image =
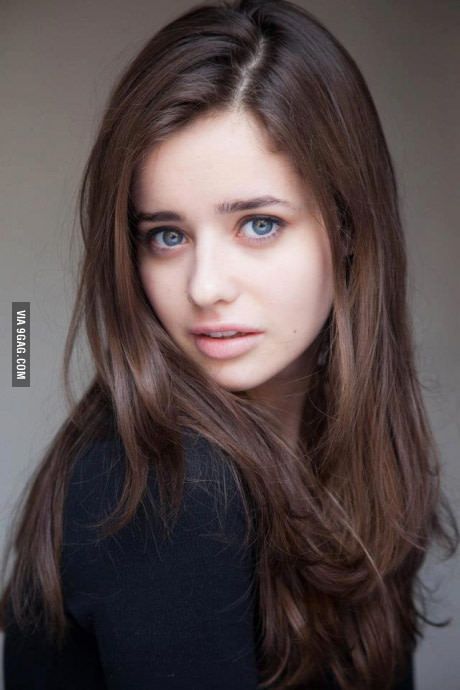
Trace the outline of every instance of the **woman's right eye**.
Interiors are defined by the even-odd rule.
[[[180,246],[181,242],[178,242],[178,238],[184,234],[180,231],[174,228],[149,229],[146,233],[141,233],[139,238],[143,245],[153,249],[153,251],[169,251],[176,246]],[[153,240],[163,234],[164,235],[163,242],[159,244]]]

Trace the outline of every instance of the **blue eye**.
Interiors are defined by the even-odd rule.
[[[171,248],[179,245],[178,238],[182,234],[181,231],[177,230],[173,228],[166,228],[154,231],[151,236],[152,238],[164,233],[165,237],[169,239],[164,240],[166,243],[166,247]],[[163,249],[163,247],[159,247],[159,249]]]
[[[184,234],[178,228],[158,228],[149,230],[144,233],[138,232],[137,237],[140,242],[148,246],[155,253],[169,253],[173,248],[184,244],[180,241]],[[255,244],[274,239],[285,225],[285,221],[271,216],[254,216],[244,221],[241,225],[243,227],[251,223],[257,223],[257,226],[252,230],[256,233],[256,237],[245,237],[250,242]],[[156,242],[156,238],[162,235],[165,245],[161,246]],[[272,229],[275,224],[277,226],[274,231]]]
[[[284,223],[278,219],[266,216],[255,216],[244,223],[243,226],[249,224],[256,222],[257,226],[253,229],[256,233],[256,237],[250,238],[249,239],[257,242],[272,239],[279,233]],[[269,232],[275,223],[278,226],[274,232]]]

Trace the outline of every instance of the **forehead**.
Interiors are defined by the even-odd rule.
[[[201,202],[213,204],[227,197],[238,198],[268,194],[288,198],[298,205],[305,196],[305,184],[295,170],[286,154],[274,151],[265,132],[252,115],[241,112],[237,112],[201,116],[175,133],[146,153],[136,168],[133,184],[134,201],[138,208],[152,203],[170,206],[177,203],[197,203],[197,193]]]

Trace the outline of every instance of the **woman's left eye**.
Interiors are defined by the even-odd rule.
[[[270,216],[256,216],[243,223],[242,227],[253,224],[253,228],[255,236],[247,238],[253,241],[258,242],[272,239],[278,235],[285,223],[281,220]],[[272,231],[273,225],[277,225],[276,229]]]

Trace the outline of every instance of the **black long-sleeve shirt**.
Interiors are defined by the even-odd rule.
[[[186,480],[183,506],[171,541],[159,537],[161,531],[150,513],[138,511],[134,520],[114,536],[96,542],[95,531],[86,525],[100,519],[114,507],[120,494],[123,476],[123,450],[116,438],[96,443],[76,461],[65,501],[61,576],[66,614],[73,623],[72,632],[60,654],[47,642],[44,633],[24,634],[12,619],[5,632],[3,667],[6,690],[255,690],[259,681],[255,661],[255,609],[251,576],[254,564],[252,550],[242,547],[245,525],[242,505],[228,469],[214,463],[211,445],[202,437],[187,433],[184,437],[186,456]],[[217,509],[213,489],[216,472],[224,472],[230,499],[225,513]],[[413,690],[412,664],[406,679],[394,690]],[[149,489],[154,497],[158,495],[153,475],[149,479]]]

